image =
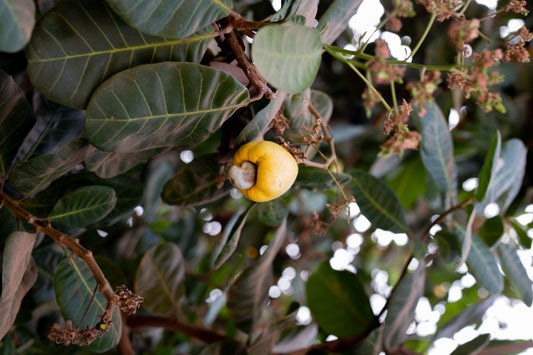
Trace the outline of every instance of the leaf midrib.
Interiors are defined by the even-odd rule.
[[[161,42],[154,44],[146,44],[135,46],[131,46],[119,48],[113,48],[108,50],[94,51],[87,52],[73,55],[67,55],[63,56],[44,59],[34,59],[28,58],[28,63],[44,63],[65,60],[70,60],[78,58],[85,58],[100,55],[120,53],[121,52],[136,51],[149,48],[155,48],[168,46],[172,46],[189,43],[198,42],[216,37],[218,34],[215,32],[195,37],[188,37],[184,39],[180,39],[167,42]]]

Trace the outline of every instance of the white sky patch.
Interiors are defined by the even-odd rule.
[[[483,5],[487,7],[491,10],[495,10],[496,9],[498,0],[476,0],[476,3]]]
[[[450,111],[448,118],[448,120],[449,130],[453,130],[456,127],[460,120],[460,116],[458,111],[452,108]]]
[[[357,232],[362,233],[366,231],[370,228],[371,224],[369,220],[363,215],[361,215],[355,219],[353,223],[354,226]]]
[[[521,19],[511,19],[510,21],[509,19],[507,26],[501,26],[499,30],[501,38],[505,38],[506,37],[510,34],[514,32],[518,31],[518,29],[525,25],[525,22]]]
[[[305,306],[300,306],[296,315],[296,322],[302,325],[306,325],[310,323],[311,321],[311,313],[309,308]]]
[[[194,155],[192,151],[190,150],[185,150],[181,152],[180,153],[180,158],[183,162],[187,164],[191,162],[194,158]]]
[[[285,251],[290,258],[294,260],[298,259],[300,256],[300,249],[298,245],[294,243],[290,243],[286,246]]]
[[[380,19],[384,12],[384,9],[379,0],[364,0],[356,13],[349,21],[349,26],[354,33],[354,42],[358,43],[372,42],[379,38],[380,32],[375,30],[380,23]]]
[[[378,228],[372,235],[371,238],[379,245],[383,247],[387,247],[390,243],[394,241],[398,246],[404,246],[408,241],[408,236],[404,233],[394,233],[389,231],[383,230]]]
[[[472,191],[477,188],[479,179],[476,177],[471,177],[473,178],[469,178],[463,182],[462,186],[463,190],[468,191]]]
[[[392,57],[402,61],[407,59],[411,53],[411,50],[409,46],[402,44],[402,40],[397,34],[390,32],[386,31],[381,34],[380,38],[387,42]],[[409,63],[411,60],[409,57]]]
[[[500,210],[498,204],[494,203],[490,203],[485,207],[484,212],[485,217],[490,218],[497,216],[500,212]]]

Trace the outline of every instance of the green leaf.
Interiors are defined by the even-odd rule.
[[[359,278],[359,276],[348,271],[337,271],[332,269],[328,261],[322,263],[318,269],[309,278],[306,284],[306,291],[307,305],[310,309],[312,315],[315,320],[328,334],[332,334],[338,337],[355,336],[362,334],[367,331],[373,326],[375,319],[368,297]]]
[[[414,272],[408,274],[397,283],[389,299],[389,304],[387,309],[388,313],[384,323],[383,335],[384,339],[383,343],[386,349],[396,349],[396,347],[404,342],[407,336],[406,332],[409,326],[414,319],[415,309],[420,298],[424,295],[425,277],[425,266],[423,262],[420,262],[417,268]]]
[[[31,0],[0,0],[0,52],[8,52],[12,53],[20,51],[30,39],[35,22],[35,3]]]
[[[259,336],[248,349],[248,354],[261,355],[270,355],[273,353],[279,353],[278,347],[279,343],[275,344],[280,334],[286,332],[290,328],[295,326],[297,311],[294,311],[273,323],[269,323],[263,330]],[[314,333],[316,336],[316,327],[310,327],[315,329]],[[281,353],[287,353],[290,351],[284,351]],[[273,349],[275,345],[277,349]]]
[[[482,202],[476,205],[476,211],[482,211],[490,203],[498,201],[501,197],[502,202],[502,206],[501,210],[504,211],[510,204],[519,191],[522,184],[522,180],[525,172],[527,150],[522,141],[518,139],[511,139],[504,144],[500,158],[504,164],[497,170],[496,174],[489,187]]]
[[[512,227],[517,234],[518,240],[522,246],[526,249],[530,249],[532,244],[532,239],[527,235],[527,231],[524,229],[522,225],[515,220],[511,220],[510,223]]]
[[[26,136],[30,131],[35,123],[35,119],[32,114],[32,109],[23,92],[8,74],[0,69],[0,179],[3,179],[8,174],[19,149]]]
[[[388,187],[389,185],[398,198],[404,209],[409,209],[426,190],[426,174],[420,159],[416,159],[402,162],[401,169],[394,177],[387,181]]]
[[[490,334],[481,334],[472,340],[458,346],[450,355],[476,355],[489,344],[491,338]]]
[[[486,220],[478,231],[478,234],[486,244],[491,248],[504,233],[504,226],[502,217],[498,215],[498,216],[493,217]]]
[[[54,153],[38,156],[23,162],[14,168],[9,181],[12,186],[16,187],[18,191],[25,195],[31,195],[43,190],[54,180],[66,174],[82,162],[84,157],[87,146],[87,141],[83,138],[77,138],[68,142],[62,146]]]
[[[166,62],[139,66],[116,74],[97,89],[89,103],[87,111],[88,117],[86,131],[90,142],[99,149],[117,152],[136,152],[161,147],[183,144],[197,144],[205,140],[218,130],[226,119],[236,110],[249,102],[249,92],[230,75],[222,71],[193,63]]]
[[[289,120],[291,130],[292,129],[302,135],[302,128],[304,127],[309,131],[311,131],[313,126],[316,122],[316,118],[310,111],[309,107],[311,103],[324,119],[324,122],[328,122],[333,111],[333,103],[330,97],[326,94],[320,91],[314,90],[305,90],[304,92],[290,96],[285,102],[284,114]]]
[[[217,269],[227,261],[237,248],[240,237],[246,221],[251,211],[258,204],[253,204],[244,212],[238,212],[234,214],[224,229],[224,233],[222,238],[213,254],[212,263],[213,268]]]
[[[434,340],[444,337],[448,338],[452,338],[454,334],[468,325],[479,322],[487,310],[494,302],[497,297],[496,295],[467,307],[461,307],[460,311],[455,316],[443,323],[439,322],[436,334],[433,337]]]
[[[240,146],[248,142],[254,141],[262,139],[264,134],[270,127],[269,125],[271,121],[280,110],[281,109],[285,99],[287,97],[287,93],[278,91],[275,98],[269,102],[269,104],[259,111],[255,116],[244,128],[237,138],[235,144],[236,146]]]
[[[274,200],[263,203],[258,204],[258,212],[259,220],[266,225],[273,227],[279,225],[288,215],[288,206],[283,200],[278,198]]]
[[[446,121],[442,112],[435,102],[430,102],[427,106],[425,115],[421,117],[415,114],[415,123],[422,136],[422,140],[420,145],[420,149],[422,160],[427,171],[432,177],[439,190],[455,195],[457,188],[457,176],[455,162],[453,154],[453,148],[451,135]]]
[[[363,0],[335,0],[328,8],[324,14],[320,17],[317,28],[321,30],[324,29],[321,37],[323,44],[332,44],[342,33],[347,27],[349,21],[357,11]]]
[[[107,304],[107,300],[103,294],[97,291],[97,283],[92,273],[86,263],[79,256],[71,255],[62,260],[58,266],[55,276],[55,287],[56,297],[61,313],[66,320],[71,320],[74,326],[79,326],[82,330],[87,327],[92,328],[101,320],[100,316],[104,313]],[[122,328],[122,319],[118,307],[113,307],[112,322],[107,332],[103,336],[98,338],[92,343],[85,347],[89,350],[99,352],[104,352],[116,346],[120,339]]]
[[[197,355],[224,355],[228,354],[239,355],[247,355],[246,346],[243,344],[235,340],[228,340],[224,341],[218,342],[208,345]]]
[[[375,227],[397,233],[407,232],[408,228],[405,217],[405,213],[398,199],[394,193],[384,182],[365,172],[358,170],[352,172],[352,179],[349,184],[351,190],[361,211]]]
[[[321,60],[322,46],[320,35],[316,29],[302,26],[272,26],[262,27],[256,34],[252,47],[252,58],[257,68],[267,81],[277,88],[290,93],[299,93],[310,87],[314,80]]]
[[[36,234],[18,231],[10,234],[6,241],[2,261],[2,288],[0,296],[0,335],[0,340],[4,337],[12,327],[21,305],[22,299],[30,289],[36,281],[38,274],[36,265],[32,257],[32,250],[36,240]]]
[[[491,145],[487,154],[479,176],[479,180],[477,189],[476,194],[476,200],[480,202],[484,199],[486,193],[488,188],[498,169],[497,163],[500,155],[501,145],[501,136],[498,130],[493,139]]]
[[[150,0],[107,0],[110,6],[124,19],[132,26],[146,33],[154,35],[166,36],[174,38],[183,38],[204,28],[232,13],[232,5],[231,0],[199,0],[192,2],[188,0],[163,0],[154,2]]]
[[[104,186],[93,185],[80,188],[66,195],[59,200],[52,211],[48,216],[52,222],[68,227],[84,227],[100,220],[106,216],[115,206],[117,199],[115,192],[112,188]]]
[[[496,249],[500,262],[502,268],[506,276],[506,278],[510,283],[512,288],[523,302],[529,307],[532,305],[533,301],[532,281],[529,277],[525,268],[516,250],[507,244],[499,243]]]
[[[321,190],[328,190],[336,188],[336,184],[328,173],[324,170],[319,168],[306,166],[299,166],[298,175],[294,185],[304,188],[314,190],[314,189]],[[342,173],[338,174],[333,174],[341,186],[351,181],[352,178],[349,174]]]
[[[228,300],[227,307],[230,314],[239,328],[247,332],[252,330],[268,302],[268,291],[273,282],[272,271],[272,264],[276,255],[285,242],[287,221],[285,219],[276,232],[266,251],[255,264],[245,270],[230,287],[228,293]]]
[[[111,178],[126,172],[130,169],[139,164],[146,162],[154,156],[162,152],[162,148],[153,149],[149,150],[131,153],[106,152],[98,149],[92,146],[89,146],[86,153],[85,162],[87,169],[102,178]]]
[[[191,163],[185,165],[171,178],[165,184],[161,194],[162,200],[168,204],[180,206],[194,206],[206,204],[222,198],[230,192],[230,185],[226,181],[223,187],[217,188],[220,176],[218,163],[216,153],[195,158]]]
[[[466,263],[470,272],[475,278],[479,286],[484,287],[490,294],[499,294],[503,289],[503,278],[499,269],[497,260],[494,255],[477,234],[473,233],[471,235],[471,246]]]
[[[28,74],[35,88],[54,101],[74,108],[85,108],[94,90],[105,80],[120,71],[142,64],[167,61],[185,61],[200,62],[209,41],[216,35],[214,31],[198,33],[191,37],[172,40],[165,38],[150,36],[130,27],[107,6],[103,0],[83,0],[79,1],[67,0],[60,2],[41,17],[37,23],[31,40],[26,51],[28,62]]]
[[[21,160],[27,159],[28,157],[52,153],[68,141],[84,135],[86,120],[86,111],[75,109],[52,102],[39,93],[33,96],[33,105],[37,119],[36,124],[26,138],[18,153],[17,157]]]
[[[176,316],[180,314],[180,306],[181,300],[185,292],[185,262],[180,249],[173,243],[165,242],[152,247],[143,257],[136,274],[135,283],[135,293],[145,298],[143,304],[145,308],[154,313],[167,316],[170,314]]]

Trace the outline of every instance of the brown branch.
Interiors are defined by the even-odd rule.
[[[453,206],[446,211],[440,215],[427,227],[422,236],[422,241],[426,240],[429,236],[431,228],[436,225],[442,222],[449,214],[470,204],[473,202],[473,198],[470,198],[455,206]]]
[[[122,316],[122,328],[121,337],[119,342],[118,347],[119,354],[124,355],[134,355],[135,353],[134,349],[129,337],[129,328],[126,323],[127,321],[126,317],[123,313]]]
[[[270,100],[274,99],[275,95],[273,91],[268,86],[266,81],[257,70],[245,53],[238,40],[236,35],[232,29],[224,36],[231,49],[235,55],[237,61],[243,70],[250,82],[250,85],[257,90],[257,93],[253,93],[251,100],[254,101],[258,100],[264,96]]]
[[[97,290],[106,296],[107,303],[106,308],[101,316],[100,322],[91,329],[80,329],[79,327],[73,326],[71,321],[67,319],[67,327],[63,328],[56,324],[52,328],[49,338],[58,343],[83,345],[87,345],[93,342],[97,337],[106,333],[111,323],[111,319],[114,306],[118,304],[120,308],[128,312],[135,311],[142,301],[142,298],[132,294],[128,299],[130,302],[124,305],[122,299],[116,295],[110,284],[95,260],[91,251],[79,244],[79,240],[71,237],[53,228],[48,220],[36,217],[22,207],[21,201],[13,199],[0,190],[0,204],[14,213],[18,220],[22,219],[34,227],[37,232],[41,232],[51,238],[60,245],[68,247],[74,255],[77,255],[82,258],[89,268],[97,283]],[[76,335],[72,337],[73,331]]]
[[[232,338],[219,334],[208,329],[196,326],[188,323],[182,322],[176,319],[158,316],[144,315],[133,315],[127,317],[127,325],[131,328],[158,327],[177,332],[202,341],[205,343],[210,344],[222,341],[233,340]]]
[[[53,239],[57,243],[67,246],[74,254],[80,256],[87,264],[93,274],[98,285],[98,290],[105,295],[108,302],[108,308],[111,309],[114,302],[115,294],[109,283],[94,258],[91,251],[79,244],[79,240],[60,232],[54,228],[47,221],[45,224],[44,220],[33,215],[22,207],[20,202],[11,198],[3,192],[0,191],[0,199],[8,209],[10,209],[17,217],[21,218],[33,226],[37,232],[41,232]]]
[[[312,345],[306,348],[299,349],[288,353],[272,353],[272,355],[302,355],[306,354],[311,351],[316,350],[323,351],[329,353],[336,353],[344,351],[353,349],[353,347],[361,342],[368,337],[368,336],[374,328],[372,327],[360,335],[349,337],[344,337],[322,343]]]

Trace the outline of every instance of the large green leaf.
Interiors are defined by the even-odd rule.
[[[501,136],[499,130],[495,135],[492,141],[480,173],[478,185],[476,193],[476,200],[481,201],[483,200],[492,180],[494,178],[497,171],[498,165],[497,163],[500,156],[501,144]]]
[[[96,226],[102,227],[113,224],[125,215],[130,215],[132,210],[141,203],[143,195],[143,185],[134,177],[127,175],[122,175],[107,179],[100,178],[93,174],[85,173],[77,173],[68,175],[60,178],[52,183],[47,189],[39,193],[32,198],[26,200],[25,203],[26,208],[38,217],[45,217],[52,211],[55,202],[62,196],[77,189],[90,185],[100,185],[112,188],[115,192],[117,199],[115,207],[110,213],[100,221],[96,222]],[[95,227],[93,225],[88,227]]]
[[[267,26],[260,29],[255,36],[252,48],[252,58],[257,68],[267,81],[277,88],[292,93],[299,93],[311,86],[317,73],[321,58],[322,46],[319,33],[316,29],[296,25],[294,26]]]
[[[177,316],[180,312],[180,307],[181,299],[185,292],[185,262],[180,249],[173,243],[165,242],[152,247],[143,257],[137,271],[135,282],[135,293],[144,297],[144,307],[154,313],[167,316],[170,314]]]
[[[231,0],[198,0],[194,1],[186,0],[162,0],[158,1],[146,0],[106,0],[121,17],[134,27],[139,29],[143,32],[155,35],[167,36],[174,38],[183,38],[195,32],[232,13],[232,5]]]
[[[24,139],[35,123],[35,119],[32,114],[31,106],[25,97],[24,93],[17,85],[9,75],[0,69],[0,179],[5,177],[8,173],[20,147]]]
[[[93,185],[80,188],[62,197],[56,204],[49,217],[51,221],[67,227],[84,227],[100,220],[106,216],[115,206],[117,199],[115,192],[112,188],[105,186]]]
[[[107,304],[107,300],[103,294],[97,291],[96,282],[92,273],[86,263],[79,256],[71,255],[62,260],[56,271],[55,278],[55,287],[56,297],[61,313],[66,320],[71,320],[74,326],[78,326],[82,329],[94,327],[100,320],[100,316],[104,313]],[[112,315],[112,323],[107,332],[101,337],[97,338],[94,342],[87,346],[87,349],[98,352],[104,352],[116,346],[120,339],[122,328],[122,319],[118,307],[114,307]]]
[[[352,179],[349,184],[351,190],[361,211],[375,227],[397,233],[406,232],[408,228],[405,217],[405,213],[398,199],[392,190],[382,181],[369,174],[359,170],[352,171]]]
[[[236,139],[235,145],[239,146],[252,141],[263,139],[263,135],[270,127],[269,125],[271,121],[280,110],[281,109],[285,99],[287,97],[287,93],[280,91],[278,91],[275,98],[269,102],[269,104],[259,111],[255,116],[245,127]]]
[[[415,310],[419,300],[424,295],[425,279],[425,266],[423,262],[420,262],[417,268],[414,272],[408,274],[402,279],[398,283],[394,289],[389,299],[387,316],[385,320],[383,332],[384,341],[383,342],[386,349],[392,350],[404,342],[407,336],[406,331],[413,320],[415,315]]]
[[[433,337],[433,340],[443,337],[452,338],[453,335],[468,325],[479,322],[487,310],[494,302],[498,296],[493,296],[489,298],[473,304],[466,308],[465,307],[461,307],[458,313],[450,319],[446,321],[438,323],[438,330]]]
[[[442,112],[435,102],[431,102],[427,104],[425,116],[420,117],[415,114],[415,123],[422,136],[422,140],[420,145],[420,149],[422,160],[426,169],[432,177],[435,183],[440,190],[448,193],[454,196],[457,188],[457,176],[455,162],[453,154],[453,148],[451,135],[446,121]]]
[[[328,8],[319,20],[317,28],[321,30],[325,28],[324,32],[322,34],[322,41],[326,44],[332,44],[342,33],[348,25],[349,21],[357,11],[363,0],[335,0]]]
[[[33,285],[37,279],[37,268],[31,254],[36,238],[36,234],[18,231],[10,234],[5,244],[2,261],[2,287],[0,297],[0,314],[3,314],[0,318],[0,340],[4,337],[12,327],[20,307],[22,299]]]
[[[400,169],[401,169],[394,177],[386,181],[398,198],[404,209],[410,208],[423,193],[426,189],[426,175],[421,159],[415,159],[403,162],[402,163]]]
[[[503,271],[505,272],[506,278],[510,283],[512,288],[524,303],[528,306],[532,306],[533,298],[532,281],[529,277],[525,268],[515,249],[507,244],[500,243],[496,248]]]
[[[310,189],[325,190],[329,190],[335,188],[336,184],[329,174],[324,169],[316,168],[317,167],[300,166],[298,171],[298,175],[296,180],[295,185],[300,187]],[[339,184],[343,185],[351,181],[352,177],[348,174],[344,173],[334,174],[335,177]]]
[[[501,199],[502,210],[505,210],[516,196],[520,189],[525,171],[527,153],[527,149],[521,140],[517,139],[511,139],[504,144],[500,158],[504,164],[498,169],[487,190],[484,198],[482,202],[476,205],[476,211],[480,214],[488,203],[496,202]]]
[[[471,243],[468,255],[466,261],[470,273],[474,276],[477,281],[478,285],[484,288],[491,294],[497,294],[503,290],[503,278],[500,272],[497,260],[492,252],[481,239],[477,234],[472,232],[470,236],[471,240]],[[458,232],[462,235],[459,237],[464,240],[466,232],[462,227],[457,227]]]
[[[292,95],[285,101],[284,114],[289,120],[290,124],[290,128],[302,135],[302,128],[305,127],[308,132],[311,131],[313,126],[316,122],[316,118],[310,111],[309,106],[312,104],[320,114],[324,121],[324,122],[328,122],[333,111],[333,103],[330,97],[326,94],[320,91],[314,90],[306,90],[299,94]]]
[[[32,102],[37,118],[37,122],[26,138],[18,153],[17,158],[20,160],[24,160],[32,156],[47,154],[54,152],[61,146],[71,140],[84,135],[86,120],[86,113],[84,110],[74,109],[54,102],[49,100],[43,95],[35,92],[32,98]]]
[[[490,334],[482,334],[470,341],[460,345],[449,355],[473,355],[478,354],[480,350],[484,349],[490,341]]]
[[[286,220],[279,226],[273,239],[270,243],[266,251],[260,258],[257,263],[246,269],[230,287],[228,294],[228,301],[227,306],[230,314],[239,328],[248,332],[252,330],[264,309],[268,301],[268,291],[273,282],[272,269],[272,264],[276,255],[285,242],[287,229],[287,221]]]
[[[88,105],[87,135],[91,143],[102,150],[121,152],[136,152],[155,148],[180,144],[197,144],[211,136],[234,111],[249,102],[249,92],[230,75],[222,71],[193,63],[167,62],[163,63],[144,65],[118,73],[108,80],[96,90]]]
[[[102,151],[92,146],[89,146],[85,158],[85,164],[88,170],[93,172],[103,178],[110,178],[126,172],[130,169],[139,164],[147,161],[154,156],[162,152],[162,148],[151,149],[149,150],[131,153],[123,153]]]
[[[161,194],[163,201],[171,205],[184,206],[193,206],[205,204],[221,198],[230,192],[230,184],[226,182],[220,189],[217,185],[220,177],[219,168],[216,154],[209,154],[195,159],[190,163],[184,166],[171,178],[166,183]]]
[[[258,204],[252,204],[246,211],[236,212],[229,221],[225,227],[222,238],[214,252],[212,258],[212,264],[213,268],[217,269],[227,261],[233,254],[237,248],[240,237],[246,221],[251,211]]]
[[[30,39],[35,22],[35,3],[31,0],[0,0],[0,52],[16,52],[22,49]]]
[[[260,221],[266,225],[271,227],[279,225],[288,215],[288,207],[284,200],[279,198],[273,200],[258,204],[258,216]]]
[[[362,283],[358,276],[348,271],[337,271],[332,269],[328,261],[322,263],[318,269],[309,278],[306,284],[306,291],[307,305],[310,309],[314,319],[328,334],[333,334],[338,337],[353,336],[359,335],[369,330],[375,322],[375,318],[367,295],[364,290]]]
[[[85,108],[93,92],[103,81],[119,71],[142,64],[166,61],[189,61],[198,62],[202,58],[208,43],[215,35],[213,31],[198,33],[188,38],[170,39],[147,35],[129,26],[110,9],[103,0],[67,0],[60,2],[40,18],[26,51],[28,62],[28,75],[37,89],[52,100],[76,108]]]
[[[77,138],[68,142],[60,148],[54,153],[38,156],[20,164],[13,169],[9,182],[21,192],[26,195],[30,195],[43,190],[54,180],[74,169],[78,164],[82,162],[86,152],[87,143],[84,138]]]

